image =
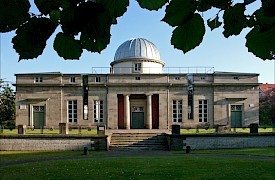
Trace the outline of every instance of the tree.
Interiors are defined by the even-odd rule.
[[[0,93],[0,126],[6,126],[10,128],[13,128],[15,124],[15,96],[14,92],[8,84],[2,86],[2,84],[1,82],[1,87],[2,87]]]
[[[47,39],[55,32],[57,26],[61,26],[61,32],[57,33],[54,42],[53,47],[60,57],[67,59],[79,59],[84,49],[93,52],[100,52],[107,47],[110,41],[111,34],[110,33],[111,26],[117,23],[116,19],[125,13],[129,4],[129,0],[33,0],[41,14],[35,14],[29,12],[30,4],[28,0],[0,0],[0,33],[16,30],[16,34],[12,41],[14,48],[19,55],[19,61],[22,59],[32,59],[37,57],[42,54],[45,47]],[[239,35],[244,28],[251,28],[250,32],[246,35],[246,46],[250,52],[264,60],[268,59],[270,60],[274,59],[275,49],[275,0],[261,0],[262,6],[252,14],[245,14],[246,6],[257,0],[241,0],[236,3],[232,0],[137,0],[141,7],[150,10],[157,10],[166,5],[165,16],[162,21],[175,28],[171,38],[171,43],[176,48],[181,50],[185,53],[200,45],[203,39],[205,32],[205,25],[203,17],[203,12],[213,9],[218,11],[212,18],[207,20],[207,25],[213,30],[220,27],[223,23],[223,35],[227,38],[235,35]]]
[[[275,88],[272,89],[272,90],[274,93],[271,93],[267,96],[261,99],[260,100],[259,114],[260,116],[260,124],[263,125],[272,125],[270,124],[275,123],[275,110],[274,112],[275,107]]]

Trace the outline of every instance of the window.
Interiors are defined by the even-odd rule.
[[[95,77],[95,82],[101,82],[101,78],[99,77]]]
[[[97,100],[95,101],[94,102],[94,122],[97,123],[102,123],[103,121],[103,101]]]
[[[182,122],[182,100],[173,100],[173,122]]]
[[[208,104],[207,100],[199,100],[199,122],[208,122]]]
[[[43,106],[33,106],[33,111],[36,112],[44,112],[45,107]]]
[[[69,79],[69,83],[75,83],[76,82],[75,77],[70,77]]]
[[[203,76],[199,78],[202,80],[205,80],[205,77]]]
[[[231,105],[231,111],[241,111],[242,110],[242,106],[240,105]]]
[[[18,109],[27,109],[27,105],[26,104],[23,104],[19,105]]]
[[[142,79],[138,76],[134,78],[136,79],[134,80],[138,80]]]
[[[141,63],[135,63],[134,66],[134,71],[141,71]]]
[[[234,76],[234,77],[235,80],[239,80],[239,77],[238,76]]]
[[[174,79],[176,80],[180,80],[180,77],[179,76],[175,76]]]
[[[68,102],[68,122],[71,123],[77,123],[77,101],[75,100],[71,100],[69,101]]]
[[[41,77],[35,77],[34,82],[37,83],[42,83],[43,82],[43,78]]]

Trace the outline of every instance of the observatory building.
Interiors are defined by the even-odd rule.
[[[153,43],[143,38],[134,38],[126,41],[118,47],[113,60],[108,68],[94,68],[92,74],[65,74],[58,72],[16,74],[16,125],[23,124],[31,128],[58,128],[59,123],[68,123],[70,127],[93,127],[103,123],[110,130],[123,130],[142,129],[146,130],[157,129],[165,131],[170,130],[173,124],[177,124],[184,128],[195,128],[199,126],[214,127],[218,125],[226,125],[232,127],[246,127],[253,123],[259,123],[259,101],[258,78],[259,74],[251,73],[217,72],[211,67],[186,67],[166,68],[159,51]]]

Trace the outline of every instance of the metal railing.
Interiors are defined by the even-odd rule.
[[[153,74],[200,74],[198,73],[206,74],[210,74],[214,73],[214,67],[195,66],[193,67],[167,67],[163,68],[155,67],[144,67],[138,70],[135,70],[134,67],[115,67],[111,68],[107,67],[92,67],[92,74],[130,74],[134,73]]]

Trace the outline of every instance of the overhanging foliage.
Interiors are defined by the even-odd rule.
[[[47,41],[55,30],[57,26],[61,26],[62,32],[57,33],[55,38],[53,47],[60,57],[67,59],[79,59],[84,49],[93,52],[99,53],[109,45],[111,35],[110,30],[112,25],[117,24],[117,18],[123,15],[126,11],[129,4],[129,0],[33,0],[41,14],[34,14],[30,11],[30,4],[28,0],[0,0],[0,33],[16,30],[16,34],[12,41],[14,48],[19,55],[19,60],[36,58],[43,53]],[[244,28],[252,28],[246,37],[246,46],[249,52],[264,60],[274,60],[275,44],[275,0],[261,0],[262,6],[252,14],[246,14],[245,10],[248,5],[255,2],[257,0],[245,0],[236,2],[229,0],[137,0],[141,8],[152,10],[158,10],[166,5],[165,10],[166,14],[162,20],[171,26],[175,27],[171,40],[171,44],[185,53],[193,49],[201,44],[205,31],[205,20],[212,31],[217,28],[224,28],[223,34],[227,38],[231,36],[239,35]],[[218,13],[213,16],[214,18],[203,20],[203,13],[212,9],[218,9]]]

